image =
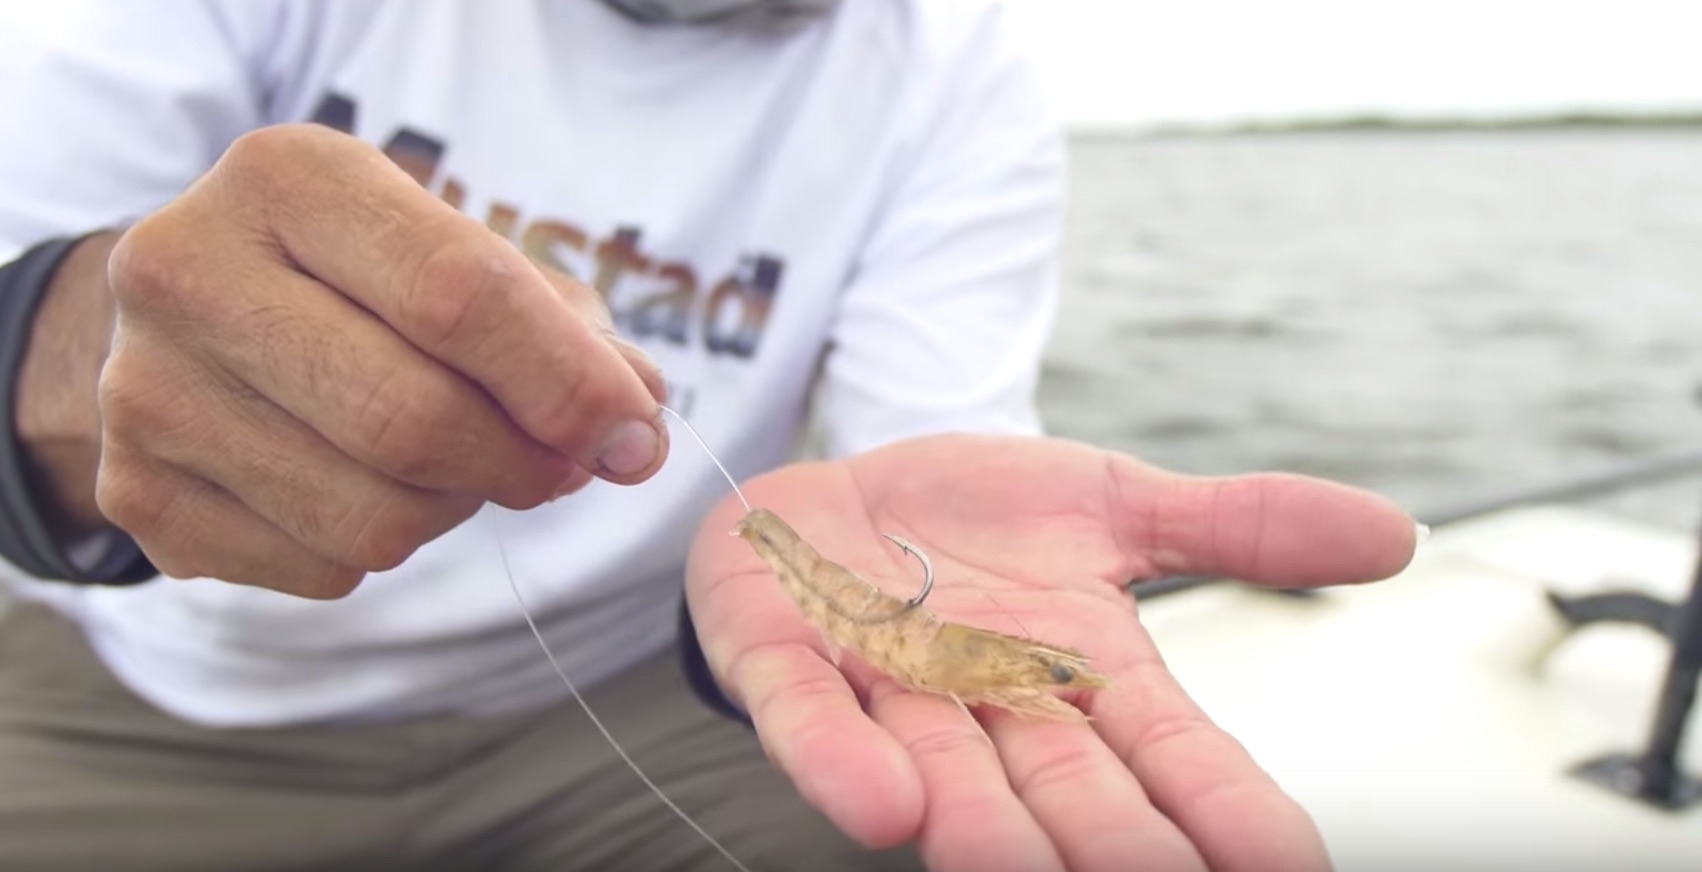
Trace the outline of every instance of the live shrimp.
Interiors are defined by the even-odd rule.
[[[942,620],[913,600],[904,600],[886,593],[848,569],[823,557],[774,512],[760,508],[749,511],[734,529],[764,559],[806,619],[819,630],[836,665],[845,648],[907,689],[947,696],[962,705],[988,704],[1030,717],[1083,721],[1087,715],[1053,694],[1056,689],[1094,690],[1110,687],[1109,678],[1091,669],[1090,659],[1081,651]],[[907,552],[921,554],[913,545],[889,536]]]

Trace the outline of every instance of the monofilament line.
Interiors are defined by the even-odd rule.
[[[635,775],[681,820],[691,828],[741,872],[753,872],[676,804],[637,764],[592,709],[565,670],[558,662],[541,632],[513,574],[499,528],[493,517],[492,526],[506,578],[527,624],[555,673],[559,676],[590,721]],[[735,493],[749,511],[750,505],[735,481],[699,434],[676,412],[662,405],[664,410],[672,414],[684,424],[732,486]]]
[[[706,442],[684,416],[664,405],[658,405],[662,410],[674,416],[682,424],[698,443],[727,481],[747,512],[751,511],[752,507],[737,483]]]

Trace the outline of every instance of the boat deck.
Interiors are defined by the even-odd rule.
[[[1437,869],[1702,870],[1702,804],[1673,814],[1627,800],[1567,774],[1569,767],[1605,752],[1641,749],[1670,652],[1663,641],[1644,628],[1591,626],[1543,655],[1562,627],[1542,597],[1547,587],[1570,594],[1603,590],[1609,582],[1679,600],[1687,592],[1696,552],[1695,537],[1577,508],[1543,507],[1510,511],[1436,531],[1402,577],[1373,586],[1332,589],[1312,599],[1282,597],[1237,586],[1214,586],[1143,603],[1143,617],[1177,676],[1214,719],[1234,734],[1317,819],[1341,872]],[[1702,727],[1687,735],[1687,769],[1702,769]]]

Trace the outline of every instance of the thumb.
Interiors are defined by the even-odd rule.
[[[1197,478],[1164,473],[1126,456],[1111,465],[1117,493],[1114,520],[1136,559],[1161,573],[1219,575],[1275,586],[1306,587],[1380,580],[1399,573],[1411,562],[1420,534],[1413,518],[1387,498],[1359,489],[1307,476],[1267,473],[1218,478]]]

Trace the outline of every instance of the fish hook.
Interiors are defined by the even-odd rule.
[[[922,588],[916,596],[906,602],[905,610],[920,606],[929,595],[934,583],[934,571],[930,560],[927,554],[911,543],[893,534],[882,534],[907,554],[916,557],[922,564],[925,571],[925,576]]]

